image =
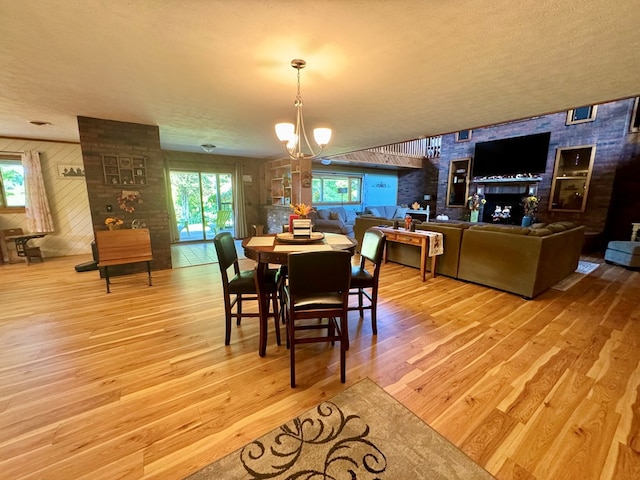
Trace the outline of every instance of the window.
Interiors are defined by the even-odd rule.
[[[348,176],[320,174],[314,174],[312,182],[312,204],[357,204],[361,202],[361,194],[362,178],[357,176]]]
[[[463,142],[470,141],[471,139],[472,134],[472,130],[462,130],[457,132],[456,131],[455,141],[458,142]]]
[[[594,121],[596,117],[597,105],[593,105],[591,106],[584,106],[573,109],[568,111],[567,116],[566,124],[569,125],[582,123]]]
[[[24,170],[20,160],[16,159],[0,158],[0,208],[25,208],[25,203]]]
[[[630,132],[640,132],[640,97],[635,97],[634,107],[632,113],[630,125]]]

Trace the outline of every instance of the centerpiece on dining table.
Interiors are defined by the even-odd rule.
[[[279,240],[289,243],[308,243],[322,240],[325,236],[320,232],[313,232],[311,220],[308,216],[314,211],[313,207],[302,203],[289,205],[294,213],[289,216],[289,227],[288,232],[276,235]]]

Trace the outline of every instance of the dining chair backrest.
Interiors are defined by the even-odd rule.
[[[386,239],[385,235],[381,231],[374,229],[367,229],[364,234],[360,254],[362,259],[366,259],[378,266],[382,260]]]
[[[219,263],[220,268],[223,275],[223,279],[227,282],[227,269],[233,265],[236,275],[239,271],[238,258],[234,240],[230,232],[221,232],[214,237],[214,244]]]
[[[344,292],[349,290],[351,271],[351,253],[347,251],[333,250],[329,251],[319,251],[297,252],[289,254],[288,262],[289,289],[295,304],[296,297],[307,295],[312,295],[324,293]]]

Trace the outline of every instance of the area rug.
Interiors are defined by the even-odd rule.
[[[574,286],[581,280],[598,268],[599,264],[585,261],[579,261],[578,267],[575,271],[560,282],[552,287],[551,288],[556,290],[565,291]]]
[[[365,378],[332,399],[321,404],[218,461],[189,476],[186,480],[235,479],[346,479],[388,479],[392,480],[419,479],[492,479],[492,476],[368,378]]]

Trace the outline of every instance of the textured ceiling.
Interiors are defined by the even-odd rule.
[[[280,121],[293,121],[296,74],[289,61],[302,57],[308,63],[301,80],[307,128],[324,125],[335,129],[328,156],[400,141],[492,124],[640,94],[640,9],[635,1],[465,0],[173,0],[0,0],[0,136],[78,141],[77,115],[159,126],[162,148],[201,152],[201,143],[216,144],[216,154],[274,158],[281,156],[281,147],[274,135],[273,125]],[[53,123],[41,128],[27,123],[32,119]]]

